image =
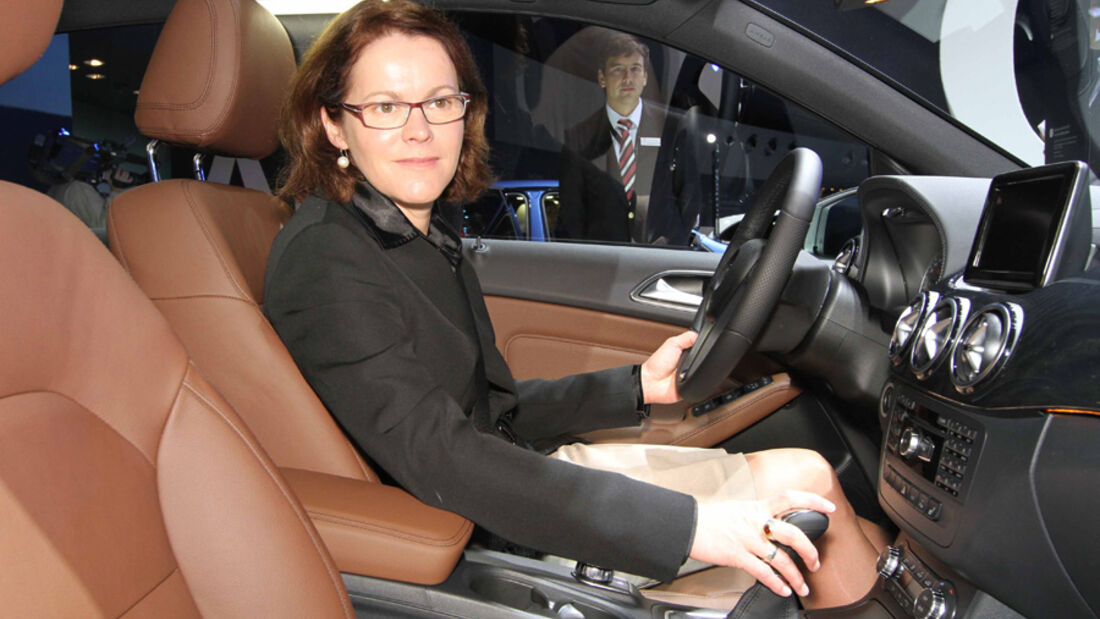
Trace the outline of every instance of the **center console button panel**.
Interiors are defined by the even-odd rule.
[[[884,590],[889,593],[908,616],[920,619],[954,619],[957,605],[955,586],[949,581],[944,579],[922,561],[904,544],[888,547],[880,554],[877,567]]]
[[[968,475],[973,466],[983,434],[981,429],[968,420],[945,411],[937,411],[918,402],[905,385],[889,382],[884,390],[884,397],[880,400],[883,407],[892,404],[885,410],[887,426],[885,463],[895,465],[884,469],[884,480],[930,518],[939,510],[931,508],[927,498],[936,498],[934,494],[927,493],[915,488],[914,479],[922,478],[932,483],[939,491],[962,502]],[[889,398],[885,397],[885,390],[889,390]]]

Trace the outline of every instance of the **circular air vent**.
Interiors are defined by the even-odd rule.
[[[919,379],[926,379],[940,362],[951,345],[959,311],[958,303],[953,299],[946,297],[939,300],[925,317],[913,338],[910,362],[913,371]]]
[[[970,393],[978,383],[993,375],[1004,363],[1011,354],[1022,322],[1022,311],[1017,307],[1004,304],[996,304],[982,309],[972,317],[965,325],[951,359],[951,377],[956,389],[963,393]]]
[[[919,324],[925,309],[933,303],[938,293],[923,293],[908,307],[903,311],[896,324],[889,346],[889,353],[891,361],[896,365],[901,365],[905,351],[912,338]]]

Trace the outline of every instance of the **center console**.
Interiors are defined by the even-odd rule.
[[[1095,543],[1100,537],[1076,510],[1097,503],[1087,489],[1095,486],[1093,458],[1097,399],[1095,373],[1100,327],[1100,281],[1082,275],[1091,251],[1091,225],[1086,166],[1068,162],[1014,172],[993,178],[966,267],[924,291],[899,315],[889,346],[890,375],[880,394],[878,412],[883,435],[878,486],[878,502],[902,532],[896,542],[880,554],[876,586],[861,603],[846,608],[806,613],[812,617],[954,619],[967,617],[1094,616],[1100,596],[1095,586]]]
[[[943,546],[949,544],[957,527],[960,512],[964,508],[972,477],[968,474],[979,458],[985,433],[981,425],[973,419],[958,413],[949,406],[924,397],[910,387],[891,381],[883,391],[880,403],[880,412],[886,424],[885,442],[882,463],[882,481],[912,508],[903,512],[932,538]]]

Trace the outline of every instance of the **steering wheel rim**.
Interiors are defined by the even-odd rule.
[[[803,245],[821,189],[822,165],[819,155],[807,148],[795,148],[783,158],[758,192],[705,289],[703,298],[692,324],[692,330],[699,333],[696,343],[682,354],[677,369],[676,386],[681,399],[694,402],[711,396],[753,344],[777,303]],[[777,208],[780,213],[766,243],[763,238]]]

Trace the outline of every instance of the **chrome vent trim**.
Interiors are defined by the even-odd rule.
[[[914,333],[921,323],[926,309],[934,305],[939,295],[934,292],[924,292],[916,300],[903,311],[897,322],[889,344],[889,355],[892,362],[895,366],[900,366],[905,358],[905,353]]]
[[[913,335],[910,356],[910,366],[917,378],[922,380],[930,376],[951,348],[953,344],[959,317],[959,303],[951,297],[943,297],[934,305],[921,322],[917,332]]]
[[[951,379],[957,391],[966,394],[972,393],[978,384],[999,372],[1013,352],[1023,321],[1023,310],[1013,303],[997,303],[983,308],[967,321],[951,356]]]

